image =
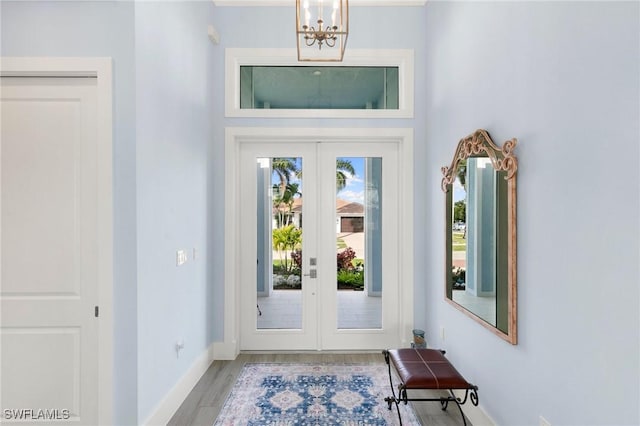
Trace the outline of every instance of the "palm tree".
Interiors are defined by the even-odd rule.
[[[290,224],[274,230],[272,232],[272,242],[273,248],[277,250],[285,272],[290,272],[293,266],[293,262],[289,262],[289,253],[292,252],[302,244],[302,230],[295,227],[294,225]],[[283,252],[284,254],[284,260],[283,257]]]
[[[279,190],[283,195],[285,191],[293,176],[301,178],[302,174],[302,171],[298,169],[295,158],[289,157],[275,157],[272,161],[272,170],[278,176],[279,184]],[[338,192],[346,187],[348,175],[355,175],[355,170],[350,160],[338,158],[336,162],[336,188]]]
[[[350,160],[347,160],[342,158],[338,158],[336,162],[336,186],[337,192],[339,192],[346,187],[348,177],[346,173],[350,174],[351,176],[355,175],[355,170]]]
[[[272,169],[274,173],[278,176],[279,182],[280,193],[282,194],[286,191],[286,187],[290,182],[292,177],[297,176],[300,172],[296,163],[296,158],[288,157],[277,157],[272,159]]]
[[[286,196],[287,188],[290,184],[291,180],[294,176],[300,178],[302,177],[302,171],[297,167],[296,158],[288,157],[275,157],[272,161],[272,170],[278,177],[279,182],[278,187],[281,199]],[[347,184],[348,176],[355,176],[355,169],[351,161],[343,158],[336,159],[336,190],[338,192],[345,188]],[[300,194],[296,189],[293,194]]]
[[[279,226],[289,225],[292,215],[292,209],[296,196],[302,196],[301,192],[298,189],[300,184],[296,183],[290,183],[286,185],[284,192],[279,191],[278,195],[273,197],[273,204],[278,213],[278,222]]]
[[[466,191],[466,180],[467,164],[467,160],[465,159],[466,160],[460,162],[458,165],[457,173],[456,173],[460,183]]]
[[[299,177],[301,173],[298,168],[296,158],[290,157],[274,157],[272,160],[272,170],[276,175],[279,182],[273,185],[274,190],[273,204],[278,213],[278,226],[284,226],[288,224],[290,220],[291,209],[295,195],[302,195],[298,190],[299,184],[290,182],[295,176]],[[288,207],[288,214],[284,209]]]

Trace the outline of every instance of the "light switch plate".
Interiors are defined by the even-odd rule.
[[[176,253],[176,266],[180,266],[187,262],[187,254],[185,250],[178,250]]]

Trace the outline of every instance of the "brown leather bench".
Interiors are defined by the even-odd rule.
[[[442,410],[446,410],[450,402],[455,402],[462,416],[464,425],[466,425],[466,420],[461,408],[469,397],[474,406],[478,406],[478,397],[477,393],[478,387],[466,381],[462,376],[444,356],[445,351],[432,349],[407,349],[384,350],[383,353],[388,367],[392,396],[385,398],[389,409],[395,404],[401,426],[402,422],[399,405],[403,401],[405,405],[410,401],[437,401],[441,403]],[[432,398],[409,398],[406,391],[411,389],[415,390],[422,389],[444,390],[448,391],[450,395]],[[394,388],[391,368],[392,364],[400,379],[397,398]],[[457,398],[452,390],[465,390],[464,399]]]

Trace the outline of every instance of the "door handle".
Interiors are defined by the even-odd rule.
[[[308,274],[304,274],[304,276],[308,276],[313,279],[317,278],[317,270],[315,269],[310,269]]]

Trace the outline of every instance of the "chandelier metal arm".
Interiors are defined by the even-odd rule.
[[[320,50],[323,43],[330,47],[334,47],[336,43],[337,38],[336,34],[338,27],[336,26],[331,26],[327,25],[326,29],[322,30],[323,25],[323,21],[319,19],[318,22],[318,26],[319,30],[316,30],[313,26],[309,27],[306,24],[302,27],[304,31],[305,35],[305,45],[310,46],[317,42]]]
[[[296,20],[298,39],[298,60],[342,61],[344,49],[349,31],[348,24],[348,6],[349,0],[296,0],[296,9],[297,15]],[[302,52],[303,46],[310,47],[315,45],[319,48],[316,52],[323,51],[317,55],[310,53],[314,50],[305,51],[305,56]],[[332,53],[324,54],[323,46],[328,49],[339,46],[338,56]],[[328,26],[324,18],[330,22]]]

